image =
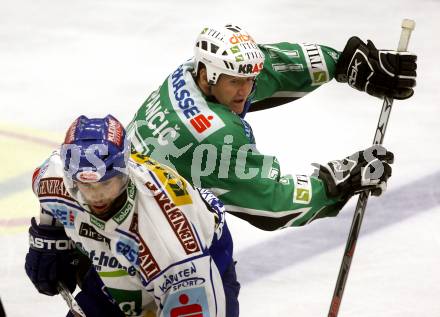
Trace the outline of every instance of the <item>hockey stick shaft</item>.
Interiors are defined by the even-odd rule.
[[[359,196],[347,241],[335,288],[328,315],[328,317],[337,317],[350,268],[363,218],[366,208],[370,191],[363,191]],[[393,103],[393,99],[385,96],[381,112],[373,141],[373,145],[382,144],[384,139],[385,133]],[[402,29],[397,51],[407,51],[408,46],[411,33],[415,27],[415,23],[413,20],[405,19],[402,22]]]
[[[59,282],[57,288],[60,294],[66,302],[70,310],[75,317],[86,317],[85,313],[84,313],[79,305],[71,293],[68,289],[63,283]]]

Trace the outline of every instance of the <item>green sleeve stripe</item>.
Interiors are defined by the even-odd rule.
[[[129,274],[124,270],[123,269],[119,270],[110,272],[98,272],[99,276],[104,277],[117,277],[126,276]]]
[[[309,211],[310,211],[311,207],[300,208],[290,209],[292,210],[275,211],[247,208],[234,205],[225,205],[226,210],[238,213],[245,213],[249,215],[263,216],[266,217],[275,218],[279,218],[292,214],[292,212],[299,213],[301,214],[301,217]]]

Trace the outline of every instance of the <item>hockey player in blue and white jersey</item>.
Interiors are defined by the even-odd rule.
[[[39,292],[49,295],[58,294],[58,284],[63,283],[72,293],[77,285],[79,250],[93,263],[81,285],[82,290],[76,297],[87,317],[108,316],[144,316],[149,313],[155,316],[204,316],[208,317],[238,316],[238,296],[239,286],[232,257],[233,242],[225,222],[223,204],[208,191],[194,188],[176,172],[144,156],[130,155],[130,147],[123,125],[109,114],[106,118],[92,119],[82,116],[73,122],[59,151],[55,151],[43,165],[34,172],[32,187],[41,205],[40,223],[32,218],[30,230],[30,247],[26,259],[25,270]]]

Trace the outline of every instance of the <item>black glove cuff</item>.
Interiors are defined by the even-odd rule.
[[[334,198],[340,196],[340,191],[336,185],[333,178],[325,168],[320,167],[319,171],[318,178],[322,180],[326,191],[327,197],[332,198]]]
[[[335,78],[338,82],[342,82],[344,83],[348,82],[348,68],[352,58],[356,51],[360,46],[365,46],[365,44],[359,37],[354,36],[349,39],[340,56],[336,65],[336,69]]]

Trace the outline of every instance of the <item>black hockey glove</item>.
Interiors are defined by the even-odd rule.
[[[369,39],[366,44],[357,37],[351,37],[348,41],[337,63],[335,77],[338,82],[348,82],[349,85],[359,90],[364,91],[371,95],[381,98],[385,96],[397,99],[406,99],[412,96],[414,92],[413,88],[416,84],[416,65],[417,55],[407,52],[400,52],[389,50],[377,50],[373,43]]]
[[[112,317],[122,317],[126,316],[115,301],[110,299],[104,292],[105,288],[101,279],[93,267],[88,270],[83,279],[81,285],[81,290],[75,297],[77,302],[87,317],[101,317],[105,316]],[[135,302],[126,301],[125,303],[121,303],[121,308],[123,308],[128,315],[134,314],[134,308],[130,305]],[[70,310],[66,317],[75,317]]]
[[[73,243],[67,236],[63,227],[58,227],[46,225],[37,225],[34,216],[31,221],[31,226],[29,229],[29,242],[30,246],[28,254],[26,255],[25,266],[26,273],[40,293],[52,296],[58,294],[57,285],[58,282],[63,282],[72,293],[76,286],[76,271],[75,264],[76,258]]]
[[[386,184],[387,180],[391,175],[392,170],[390,164],[392,164],[394,158],[393,153],[389,152],[382,146],[377,145],[369,148],[363,151],[357,152],[350,156],[342,160],[331,161],[325,165],[311,164],[318,168],[313,175],[321,179],[326,186],[327,196],[331,198],[340,197],[343,199],[348,199],[353,195],[362,191],[371,190],[372,196],[379,196],[382,192],[386,190]]]

